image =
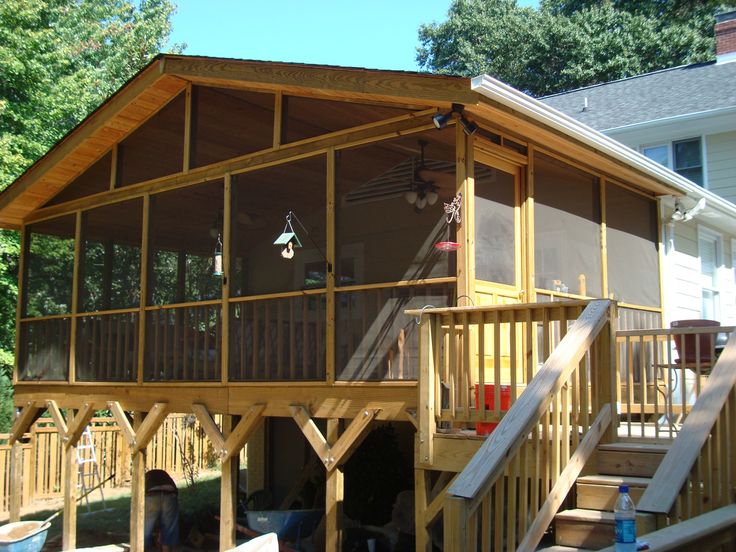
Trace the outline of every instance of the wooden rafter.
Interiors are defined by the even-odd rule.
[[[354,418],[344,432],[331,447],[312,419],[306,407],[294,404],[291,408],[292,416],[311,445],[329,472],[345,463],[352,453],[367,435],[367,429],[378,414],[381,409],[363,409],[362,413]]]

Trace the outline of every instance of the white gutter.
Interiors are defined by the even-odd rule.
[[[684,194],[692,190],[690,181],[632,149],[551,107],[487,75],[481,75],[471,79],[471,89],[492,100],[523,114],[540,123],[556,130],[622,162],[635,169]]]

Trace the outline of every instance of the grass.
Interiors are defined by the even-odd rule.
[[[77,518],[77,547],[81,548],[129,542],[130,514],[130,492],[105,500],[105,509],[100,500],[90,501],[91,512],[88,513],[84,501],[79,504]],[[219,512],[220,476],[201,476],[193,487],[180,487],[179,494],[181,542],[185,542],[190,531],[195,527],[200,534],[218,533],[218,523],[213,516]],[[47,540],[43,550],[49,552],[61,549],[62,539],[62,515],[52,521]],[[42,520],[51,516],[56,510],[44,510],[23,516],[23,520]]]

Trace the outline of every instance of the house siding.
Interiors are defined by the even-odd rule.
[[[707,135],[706,142],[708,181],[708,187],[711,191],[736,204],[736,131]]]

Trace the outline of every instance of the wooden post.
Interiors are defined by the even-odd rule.
[[[11,447],[10,472],[10,481],[9,514],[9,522],[15,522],[20,521],[20,513],[21,505],[23,472],[22,451],[22,445],[17,439]]]
[[[72,317],[70,323],[69,362],[69,366],[68,381],[73,385],[76,380],[76,347],[77,319],[76,315],[79,310],[79,290],[81,289],[80,276],[80,267],[82,263],[81,255],[82,251],[82,230],[83,216],[82,211],[77,211],[76,215],[75,224],[74,258],[73,271],[73,280],[71,310]]]
[[[221,358],[220,374],[223,385],[227,385],[229,380],[230,329],[229,331],[230,317],[229,303],[230,295],[231,262],[233,246],[232,233],[232,206],[233,200],[232,177],[228,172],[224,179],[223,242],[223,265],[221,315],[221,331],[222,339],[220,340]]]
[[[266,459],[267,435],[266,422],[257,428],[248,442],[247,455],[248,460],[247,483],[248,493],[252,492],[256,490],[264,489],[267,480],[265,457]]]
[[[235,542],[236,534],[235,530],[237,495],[237,482],[239,462],[239,455],[235,455],[223,460],[221,468],[220,518],[220,550],[227,550],[235,547]],[[230,434],[236,422],[233,416],[227,415],[223,415],[222,426],[223,435],[226,439]]]
[[[619,419],[616,406],[617,373],[618,369],[616,361],[616,323],[617,319],[616,304],[612,301],[609,306],[608,323],[601,331],[597,339],[598,369],[596,407],[599,411],[608,403],[611,407],[611,420],[607,430],[603,434],[600,444],[616,442]]]
[[[431,535],[427,527],[427,521],[425,515],[428,506],[429,498],[429,471],[418,468],[414,470],[415,476],[415,530],[416,546],[415,548],[417,552],[431,552]]]
[[[62,550],[74,550],[76,546],[77,495],[78,472],[76,460],[77,458],[77,448],[76,443],[64,448],[64,465],[65,469],[64,480],[64,503],[62,533]],[[73,417],[70,409],[68,417],[68,424],[73,423]]]
[[[326,254],[327,258],[326,301],[326,334],[325,338],[326,380],[329,386],[334,384],[336,378],[335,367],[335,277],[335,203],[336,159],[336,153],[334,148],[330,148],[327,153],[327,175],[326,196],[327,200],[326,217]]]
[[[526,290],[525,299],[526,302],[532,302],[536,301],[535,280],[535,262],[534,258],[535,246],[534,234],[535,230],[534,217],[534,201],[535,189],[534,182],[535,176],[534,153],[534,146],[529,144],[528,151],[528,161],[526,173],[526,195],[524,199],[524,205],[523,214],[525,223],[524,228],[525,233],[524,240],[524,245],[525,257],[524,261],[525,271],[525,276],[523,284]]]
[[[472,145],[468,148],[468,139],[461,125],[456,125],[456,187],[458,192],[462,193],[461,221],[457,228],[457,241],[462,245],[460,253],[457,257],[457,297],[468,296],[475,302],[474,292],[475,284],[474,233],[474,183],[472,172],[472,156]]]
[[[21,320],[25,313],[25,298],[26,292],[29,250],[30,248],[30,233],[26,225],[22,225],[20,232],[20,252],[18,270],[18,286],[16,315],[15,326],[15,349],[14,368],[12,378],[14,386],[18,381],[21,353]]]
[[[436,431],[435,394],[435,363],[434,353],[435,349],[434,332],[435,323],[431,315],[425,315],[421,317],[419,333],[419,361],[420,365],[419,390],[419,409],[418,413],[419,425],[418,437],[419,465],[431,466],[433,459],[433,439]]]
[[[342,519],[344,488],[344,475],[340,466],[327,472],[326,487],[325,522],[325,548],[326,552],[339,552],[341,549],[341,541]],[[339,435],[339,424],[340,420],[337,418],[331,418],[327,420],[327,441],[329,445],[333,445],[337,442]]]
[[[130,546],[132,552],[143,552],[144,548],[145,493],[145,447],[141,450],[134,450],[132,458],[131,499],[130,532]],[[143,412],[134,412],[134,428],[137,432],[142,422],[143,416]]]
[[[146,314],[145,307],[150,301],[152,291],[149,287],[149,281],[151,281],[149,274],[152,273],[153,261],[152,251],[150,247],[151,223],[151,219],[152,203],[150,193],[143,196],[143,224],[141,242],[140,301],[138,315],[138,347],[137,370],[136,381],[138,385],[142,385],[144,377],[145,348],[146,328]]]

